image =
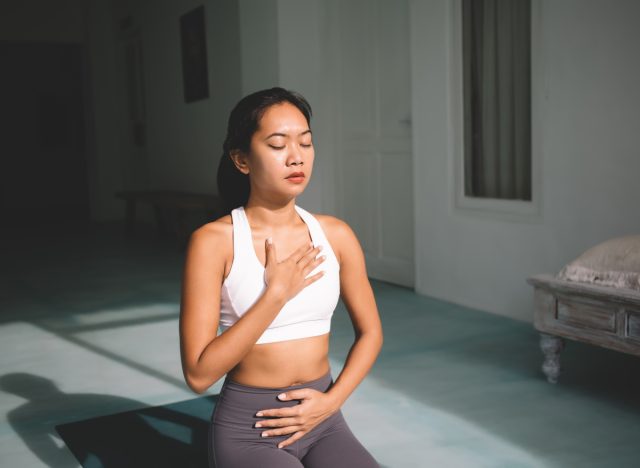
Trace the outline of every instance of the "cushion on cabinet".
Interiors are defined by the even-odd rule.
[[[574,260],[563,267],[556,277],[563,280],[601,285],[617,288],[631,289],[640,291],[640,235],[630,235],[608,240],[589,249]]]

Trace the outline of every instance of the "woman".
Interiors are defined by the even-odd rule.
[[[301,95],[278,87],[250,94],[241,100],[231,112],[218,175],[219,190],[232,213],[205,225],[192,233],[185,262],[180,321],[181,355],[185,379],[190,388],[200,394],[227,374],[211,419],[209,439],[209,464],[218,468],[379,467],[375,460],[350,431],[339,408],[371,369],[383,343],[382,329],[372,289],[367,277],[363,251],[354,233],[346,223],[330,215],[314,215],[294,204],[311,179],[314,160],[309,104]],[[347,307],[355,330],[355,340],[342,371],[334,382],[328,359],[330,320],[340,295]],[[223,332],[217,337],[219,324]]]

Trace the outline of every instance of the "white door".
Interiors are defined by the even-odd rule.
[[[414,287],[414,238],[411,136],[411,102],[408,5],[406,0],[350,0],[345,2],[332,2],[329,17],[332,32],[338,36],[331,66],[338,92],[338,101],[333,107],[336,114],[335,133],[337,137],[338,154],[336,158],[337,204],[339,215],[354,229],[365,251],[368,272],[370,277],[410,287]]]

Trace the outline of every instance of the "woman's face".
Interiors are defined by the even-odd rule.
[[[270,107],[265,111],[251,140],[249,155],[242,158],[246,165],[244,172],[249,174],[252,193],[256,190],[261,194],[281,196],[285,194],[294,197],[303,192],[307,185],[312,173],[314,157],[314,151],[311,131],[306,119],[299,109],[287,101]],[[303,172],[303,178],[287,178],[295,172]]]

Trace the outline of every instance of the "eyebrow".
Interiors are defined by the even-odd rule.
[[[286,137],[289,135],[281,133],[275,132],[266,137],[265,140],[275,136]],[[312,132],[309,128],[308,130],[304,131],[299,134],[299,136],[302,136],[308,133],[311,134],[312,134]]]

